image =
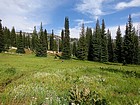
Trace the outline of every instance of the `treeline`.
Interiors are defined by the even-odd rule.
[[[123,38],[120,27],[119,25],[116,34],[116,38],[114,41],[111,37],[111,31],[110,33],[109,28],[107,32],[106,33],[105,27],[105,23],[103,19],[102,22],[101,27],[98,20],[97,19],[96,26],[93,32],[92,33],[92,29],[87,27],[86,32],[85,31],[84,24],[82,24],[81,32],[79,41],[77,42],[77,46],[74,42],[73,45],[73,56],[75,56],[79,59],[81,60],[85,60],[88,59],[89,61],[106,62],[117,62],[125,64],[136,64],[140,63],[140,49],[138,37],[138,34],[134,27],[133,27],[131,15],[129,15],[128,22],[126,25],[125,34]]]
[[[62,54],[60,58],[65,59],[69,59],[72,57],[70,56],[76,57],[81,60],[85,60],[101,62],[116,62],[126,64],[140,64],[140,47],[139,43],[138,34],[133,25],[131,15],[129,15],[128,21],[126,24],[125,35],[122,35],[120,26],[119,25],[116,34],[116,39],[112,39],[111,37],[111,33],[108,28],[107,32],[106,32],[104,19],[102,22],[100,26],[99,20],[97,20],[96,25],[94,29],[87,27],[85,30],[84,24],[83,22],[81,29],[80,37],[78,41],[74,39],[70,39],[69,21],[68,17],[65,17],[64,29],[62,30],[60,38],[56,38],[55,39],[53,29],[51,35],[48,35],[47,30],[43,30],[42,24],[41,22],[40,31],[38,32],[36,31],[36,27],[34,27],[33,33],[30,35],[26,35],[20,31],[17,35],[14,28],[14,26],[11,31],[6,27],[2,28],[1,20],[0,23],[0,52],[8,50],[11,47],[17,47],[16,53],[25,53],[24,49],[26,48],[31,50],[35,52],[36,56],[42,57],[46,57],[47,55],[47,50],[62,52]]]
[[[69,41],[70,39],[69,34],[69,30],[68,30],[68,35],[67,35],[69,39],[67,41],[63,40],[65,39],[65,34],[67,33],[67,31],[66,30],[62,30],[62,37],[59,37],[54,35],[54,33],[53,29],[51,34],[48,34],[46,28],[44,31],[43,28],[42,23],[41,23],[39,32],[38,33],[36,27],[34,27],[34,29],[32,33],[27,33],[20,31],[21,32],[16,32],[14,27],[10,30],[6,27],[2,27],[2,24],[0,20],[0,54],[3,51],[7,51],[12,47],[13,47],[17,48],[16,53],[25,53],[25,49],[28,49],[33,51],[36,55],[36,56],[41,57],[46,57],[47,55],[47,50],[59,52],[60,50],[60,53],[63,49],[62,46],[65,42],[66,48],[68,44],[66,43],[70,43]],[[66,16],[65,20],[67,24],[68,26],[69,24],[69,22],[67,17]],[[68,27],[65,25],[66,28],[69,28],[69,25]],[[65,56],[68,54],[66,53],[67,54],[62,54]],[[66,50],[65,48],[64,50]],[[70,47],[70,44],[69,45]]]

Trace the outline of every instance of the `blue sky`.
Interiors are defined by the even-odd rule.
[[[125,29],[125,25],[127,21],[128,15],[131,14],[132,16],[133,21],[133,25],[137,28],[138,24],[140,24],[140,0],[89,0],[1,0],[0,3],[0,17],[3,21],[2,22],[3,26],[6,26],[11,29],[13,25],[16,29],[16,31],[23,30],[21,31],[31,32],[33,31],[33,27],[36,26],[39,28],[41,21],[43,24],[43,28],[47,30],[50,34],[52,29],[54,30],[54,33],[60,35],[60,33],[64,26],[64,20],[65,16],[69,16],[70,26],[70,36],[78,38],[79,37],[80,29],[82,23],[85,23],[85,26],[90,26],[88,27],[94,28],[95,26],[96,20],[99,19],[101,25],[101,20],[103,19],[105,20],[106,28],[107,29],[109,28],[112,34],[112,37],[115,38],[117,28],[120,24],[122,32],[123,35]]]

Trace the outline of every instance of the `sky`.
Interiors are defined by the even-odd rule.
[[[0,18],[2,21],[3,26],[7,26],[10,29],[14,26],[16,30],[17,31],[21,30],[25,32],[32,32],[35,25],[37,27],[38,31],[41,23],[41,21],[43,25],[43,29],[46,29],[50,34],[53,28],[54,32],[54,33],[60,36],[61,30],[64,29],[64,23],[65,17],[69,17],[70,37],[75,38],[79,38],[79,35],[81,28],[82,23],[84,23],[86,28],[87,26],[92,28],[93,30],[95,27],[95,25],[98,18],[101,24],[103,18],[105,20],[106,30],[110,29],[112,37],[113,38],[115,38],[116,34],[117,27],[120,26],[121,28],[122,35],[123,35],[125,30],[125,26],[128,20],[128,15],[131,14],[133,25],[137,29],[138,25],[140,25],[140,0],[0,0]]]

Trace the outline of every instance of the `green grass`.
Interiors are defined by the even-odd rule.
[[[69,90],[76,85],[81,89],[84,88],[88,88],[92,91],[96,91],[102,98],[106,99],[109,105],[140,105],[140,66],[132,65],[122,66],[122,64],[110,63],[106,63],[106,64],[94,62],[74,60],[65,60],[63,61],[58,59],[54,59],[54,56],[49,56],[46,58],[39,58],[34,55],[30,55],[6,54],[1,53],[0,56],[0,104],[5,105],[42,105],[40,104],[47,105],[61,105],[63,104],[68,105]]]

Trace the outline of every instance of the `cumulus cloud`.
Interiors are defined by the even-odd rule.
[[[2,21],[4,26],[7,26],[8,28],[12,28],[12,26],[16,26],[14,27],[18,30],[17,31],[21,30],[29,32],[32,32],[34,26],[36,26],[40,25],[41,22],[43,22],[43,24],[49,24],[47,23],[51,22],[51,16],[49,14],[57,7],[63,3],[64,2],[59,2],[56,0],[24,0],[2,0],[0,3],[0,11],[1,9],[0,18],[4,21]]]
[[[139,7],[140,5],[140,0],[132,0],[129,2],[121,2],[117,4],[115,8],[118,10],[120,10],[131,7]]]

